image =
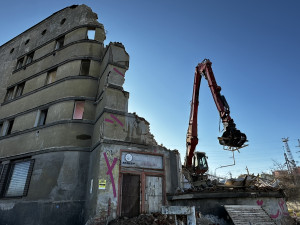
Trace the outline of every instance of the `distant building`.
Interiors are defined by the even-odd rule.
[[[142,212],[158,212],[166,202],[166,193],[173,193],[180,184],[180,158],[177,151],[170,151],[158,145],[149,130],[149,123],[144,119],[128,112],[129,93],[125,91],[122,86],[125,80],[125,74],[129,66],[129,56],[121,43],[114,43],[104,46],[105,32],[103,25],[97,21],[97,15],[86,5],[74,5],[61,10],[20,34],[0,47],[0,203],[0,224],[28,225],[65,224],[79,225],[110,220],[119,216],[135,216]]]

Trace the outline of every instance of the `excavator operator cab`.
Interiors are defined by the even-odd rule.
[[[197,174],[205,174],[203,173],[207,172],[208,168],[207,157],[205,152],[195,152],[194,155],[193,160],[193,164],[194,172]]]

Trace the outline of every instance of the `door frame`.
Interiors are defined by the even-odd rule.
[[[140,213],[145,213],[145,196],[146,176],[154,176],[161,177],[162,179],[162,202],[164,206],[166,203],[166,191],[165,170],[165,158],[163,154],[159,154],[150,152],[146,152],[134,151],[125,149],[121,149],[120,152],[120,159],[121,159],[122,153],[123,152],[128,152],[140,154],[153,155],[162,156],[163,158],[163,169],[150,169],[121,167],[121,160],[120,160],[119,161],[119,176],[118,189],[117,210],[117,215],[121,217],[122,197],[122,190],[123,174],[128,174],[139,175],[140,177],[140,209]]]

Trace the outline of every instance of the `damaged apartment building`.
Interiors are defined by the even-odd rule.
[[[234,217],[233,212],[245,213],[254,209],[261,213],[267,213],[267,218],[275,220],[277,224],[288,224],[281,221],[288,213],[282,192],[267,187],[257,188],[252,185],[235,188],[216,185],[203,190],[183,190],[181,161],[178,151],[171,151],[157,144],[149,129],[149,123],[143,118],[128,112],[129,93],[123,89],[127,71],[129,67],[129,56],[122,43],[114,42],[104,45],[105,35],[104,26],[97,21],[97,16],[87,5],[73,5],[57,12],[0,46],[0,224],[15,225],[69,225],[93,225],[104,224],[118,217],[133,217],[143,213],[167,212],[173,214],[169,209],[193,209],[193,214],[209,216],[214,219],[226,219]],[[238,214],[236,220],[241,218]]]
[[[26,225],[43,224],[90,224],[113,219],[119,216],[132,217],[143,212],[148,213],[160,211],[160,206],[166,203],[166,193],[174,193],[180,182],[177,170],[181,169],[178,151],[170,151],[158,145],[149,131],[149,123],[144,119],[128,112],[129,93],[122,88],[125,78],[125,74],[129,66],[129,56],[122,44],[118,42],[110,43],[104,47],[105,33],[104,26],[97,21],[97,16],[87,5],[73,5],[55,13],[4,44],[0,48],[0,205],[0,224]]]

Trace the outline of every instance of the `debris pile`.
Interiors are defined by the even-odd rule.
[[[257,176],[253,175],[247,175],[241,175],[237,178],[232,178],[225,181],[221,182],[217,179],[211,180],[210,179],[189,183],[185,178],[184,184],[184,188],[176,190],[178,193],[197,192],[199,191],[204,192],[228,191],[235,190],[247,190],[270,191],[278,191],[282,189],[277,179],[267,179],[263,178],[258,175]]]
[[[160,213],[156,213],[152,214],[142,214],[136,217],[130,218],[124,217],[120,218],[110,221],[109,225],[171,225],[175,224],[175,216],[173,215],[164,215]],[[177,216],[177,221],[181,221],[184,220],[184,217]]]

